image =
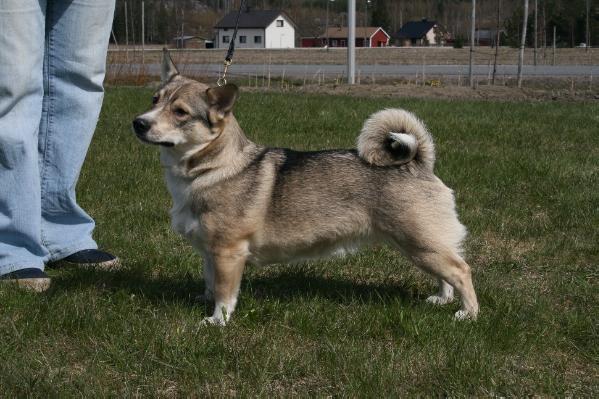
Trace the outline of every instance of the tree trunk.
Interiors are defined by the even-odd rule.
[[[586,0],[586,46],[585,51],[588,51],[591,45],[590,30],[590,0]]]
[[[519,88],[523,87],[522,86],[522,73],[524,56],[524,52],[526,40],[527,23],[528,17],[528,0],[524,0],[524,7],[523,26],[522,30],[520,50],[519,54],[518,67],[518,74],[517,83]]]
[[[495,83],[496,74],[497,68],[497,61],[500,42],[500,29],[501,7],[501,0],[497,0],[497,9],[496,30],[495,47],[494,62],[492,78],[492,85],[496,84]]]
[[[538,20],[538,0],[535,0],[534,21],[534,32],[533,36],[534,42],[534,64],[536,67],[537,63],[537,52],[538,44],[537,46],[538,32],[537,24]]]
[[[473,64],[474,52],[475,32],[476,10],[476,0],[472,0],[472,9],[471,26],[470,49],[469,72],[470,87],[474,89],[474,83]]]

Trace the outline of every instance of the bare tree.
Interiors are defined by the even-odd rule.
[[[586,46],[585,51],[589,51],[588,50],[591,44],[590,37],[590,0],[586,0]]]
[[[496,84],[495,83],[495,80],[497,68],[497,64],[498,54],[500,42],[500,33],[501,11],[501,0],[497,0],[497,11],[496,28],[495,47],[494,62],[492,78],[492,85]]]
[[[538,41],[537,43],[538,33],[537,23],[538,21],[538,0],[535,0],[534,8],[534,34],[533,39],[534,37],[534,64],[536,67],[537,63],[537,55]]]
[[[528,17],[528,0],[524,0],[524,8],[523,25],[521,38],[521,42],[519,54],[518,65],[518,74],[517,83],[519,88],[523,87],[522,86],[522,72],[523,67],[524,51],[526,40],[527,23]]]
[[[125,13],[125,25],[126,49],[126,62],[129,63],[129,33],[128,22],[128,18],[127,1],[125,1],[125,5],[124,9]]]
[[[475,32],[476,10],[476,0],[472,0],[472,10],[471,27],[470,48],[469,71],[470,88],[474,88],[474,79],[473,68],[474,50]]]

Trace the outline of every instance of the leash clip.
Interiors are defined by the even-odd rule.
[[[227,84],[226,76],[228,68],[232,63],[232,61],[227,59],[224,62],[224,67],[222,76],[217,80],[217,85],[220,87]]]

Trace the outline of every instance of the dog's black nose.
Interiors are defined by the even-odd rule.
[[[147,120],[140,118],[136,118],[133,122],[133,128],[136,134],[143,134],[147,132],[150,128],[150,124]]]

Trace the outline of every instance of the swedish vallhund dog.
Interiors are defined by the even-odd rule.
[[[433,140],[422,122],[409,112],[399,109],[387,109],[373,114],[365,123],[357,140],[357,150],[331,150],[307,152],[265,147],[248,140],[231,111],[239,94],[236,86],[211,87],[180,75],[166,50],[162,67],[162,86],[153,97],[153,107],[133,121],[134,132],[141,141],[158,145],[169,191],[174,201],[170,213],[174,230],[185,236],[204,259],[205,299],[215,303],[214,313],[202,323],[224,325],[235,310],[243,271],[246,264],[290,263],[353,251],[363,244],[384,242],[400,250],[418,266],[439,279],[439,292],[427,299],[430,303],[443,304],[452,302],[454,287],[461,297],[461,309],[455,315],[456,319],[476,318],[479,309],[469,266],[460,256],[461,244],[467,232],[456,215],[453,193],[433,172],[435,157]]]

